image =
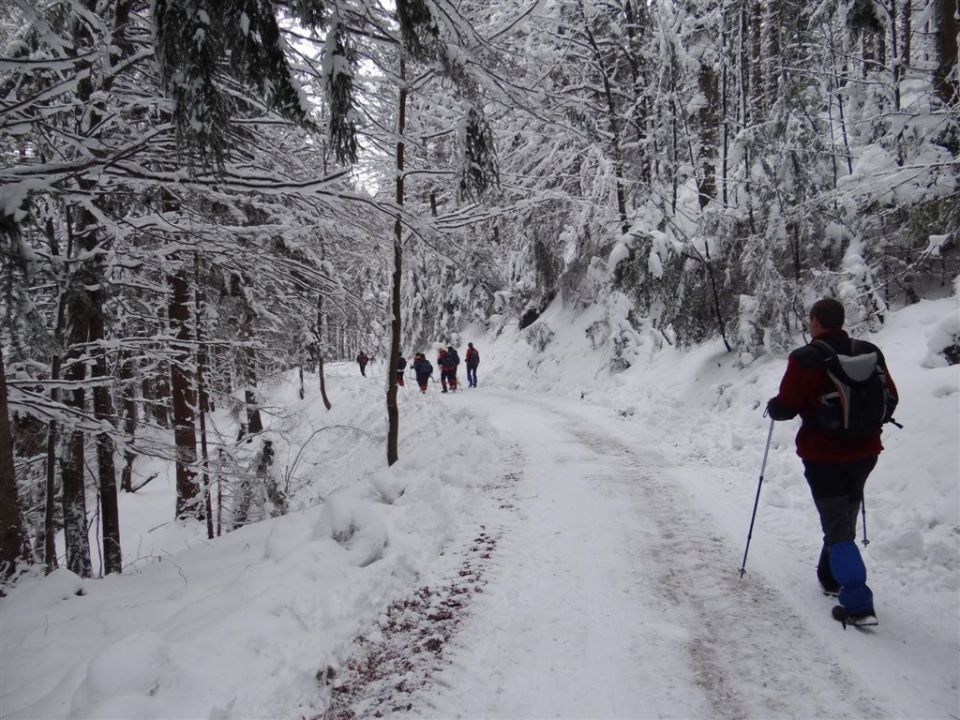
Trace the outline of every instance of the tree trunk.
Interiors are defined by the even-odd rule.
[[[246,387],[244,391],[246,418],[246,433],[255,434],[263,432],[263,426],[255,391],[258,383],[257,360],[256,352],[251,345],[254,337],[254,328],[255,316],[252,308],[246,307],[244,311],[244,317],[241,328],[241,334],[246,346],[244,350],[244,379]],[[241,435],[245,430],[241,428]]]
[[[62,437],[63,446],[60,458],[65,549],[67,569],[82,577],[90,577],[92,573],[86,512],[85,481],[84,432],[76,430],[68,430]],[[66,353],[64,379],[78,385],[84,381],[86,373],[83,355],[79,348],[87,339],[86,322],[82,307],[75,297],[70,301],[67,339],[70,349]],[[65,403],[80,413],[85,412],[86,397],[84,388],[80,386],[66,392]]]
[[[902,19],[900,36],[901,40],[900,60],[901,70],[900,77],[902,78],[903,72],[909,68],[911,64],[911,58],[912,10],[912,0],[905,0],[902,4]]]
[[[83,431],[69,430],[61,434],[60,468],[61,472],[64,539],[67,569],[82,577],[90,577],[92,573],[89,544],[86,522],[84,436]],[[85,411],[86,396],[82,383],[85,378],[85,367],[81,345],[87,341],[87,318],[85,312],[85,303],[81,301],[82,292],[74,287],[85,285],[81,267],[69,280],[69,284],[65,291],[64,328],[67,350],[64,359],[64,379],[76,385],[65,393],[64,403],[80,413]],[[68,206],[66,210],[67,236],[68,240],[67,257],[72,257],[74,247],[71,210]]]
[[[322,307],[322,290],[318,291],[317,304],[316,334],[317,338],[317,363],[319,380],[322,400],[326,409],[329,411],[332,406],[327,396],[325,386],[324,361],[324,354],[323,350],[325,345],[323,336],[324,324],[324,319]]]
[[[387,371],[387,402],[388,422],[387,455],[388,466],[392,466],[398,459],[399,414],[397,400],[398,389],[396,375],[392,370],[396,368],[400,354],[402,255],[402,224],[399,212],[394,224],[394,265],[392,281],[392,304],[391,343]],[[404,155],[405,149],[404,138],[406,106],[408,90],[405,78],[405,59],[401,53],[399,75],[400,83],[399,96],[398,135],[396,151],[396,203],[400,209],[404,203]]]
[[[104,567],[104,574],[121,573],[122,563],[114,456],[115,446],[110,433],[102,432],[96,435],[96,444]],[[79,246],[90,259],[83,261],[89,268],[82,271],[87,280],[82,291],[78,288],[75,292],[81,292],[86,296],[82,301],[86,303],[88,340],[91,344],[100,343],[105,339],[105,326],[103,308],[105,293],[103,287],[106,272],[95,251],[101,247],[97,220],[90,211],[84,208],[79,213],[80,220],[76,234]],[[109,387],[102,380],[109,377],[105,350],[102,346],[95,349],[96,355],[91,365],[91,378],[101,381],[92,388],[94,416],[102,425],[112,423],[113,410]]]
[[[104,245],[97,219],[89,209],[81,207],[76,237],[87,258],[82,262],[89,270],[83,272],[89,278],[85,284],[77,287],[75,291],[87,295],[88,310],[87,329],[88,340],[92,343],[102,342],[106,337],[103,306],[105,298],[104,284],[106,276],[102,255],[95,252]],[[122,560],[114,456],[115,447],[110,433],[100,432],[96,439],[100,504],[104,558],[104,574],[118,573],[122,572]],[[76,93],[82,105],[88,108],[86,116],[81,116],[80,129],[87,136],[98,137],[101,131],[101,121],[106,112],[104,102],[95,98],[91,71],[90,77],[79,80]],[[124,36],[131,9],[131,0],[121,0],[115,4],[109,56],[110,66],[116,66],[131,49]],[[112,423],[113,410],[109,387],[101,383],[93,387],[93,403],[94,415],[101,425]],[[105,378],[109,376],[104,348],[100,347],[91,369],[92,378]],[[113,72],[102,72],[98,89],[101,98],[111,91],[115,76]],[[81,178],[78,185],[85,190],[94,191],[95,181]],[[98,9],[96,0],[88,0],[87,7],[93,13]],[[94,203],[103,203],[102,196],[94,196]]]
[[[256,434],[263,431],[263,426],[255,391],[257,380],[256,370],[253,366],[253,359],[248,356],[248,370],[247,375],[248,387],[245,391],[245,400],[247,420],[247,431],[251,434]],[[247,352],[252,355],[252,350]]]
[[[132,442],[135,437],[138,425],[138,410],[136,393],[135,370],[136,361],[132,359],[130,351],[124,351],[121,356],[120,369],[120,377],[122,385],[122,398],[124,431],[128,442]],[[132,469],[137,455],[128,448],[124,452],[125,464],[121,474],[121,491],[132,492]]]
[[[671,215],[675,215],[677,209],[679,174],[679,163],[677,105],[674,87],[671,91],[671,99],[670,103],[671,113],[671,149],[670,153],[671,167]]]
[[[960,89],[956,75],[958,58],[957,27],[955,16],[957,9],[957,0],[934,0],[934,39],[936,67],[932,76],[936,93],[943,105],[948,107],[960,100]]]
[[[222,447],[218,447],[218,453],[217,480],[217,509],[216,536],[220,538],[222,531],[223,503],[223,475],[224,451]]]
[[[746,0],[741,0],[737,19],[738,33],[738,98],[737,109],[740,120],[739,129],[744,130],[750,126],[752,117],[749,98],[750,78],[751,67],[749,50],[750,46],[749,37],[749,15]],[[743,189],[749,203],[749,194],[750,190],[749,179],[749,149],[744,147],[743,158],[743,174],[746,179]],[[737,182],[734,186],[734,202],[738,203],[740,198],[741,184]],[[749,221],[752,227],[752,216]]]
[[[728,100],[729,86],[728,72],[729,58],[730,53],[727,12],[725,0],[721,4],[722,39],[721,43],[723,58],[720,93],[720,106],[722,121],[721,131],[722,137],[720,167],[720,181],[722,188],[721,200],[724,207],[728,206],[728,180],[727,176],[729,145]]]
[[[55,522],[56,494],[56,450],[59,439],[59,428],[56,420],[50,420],[48,427],[48,439],[46,461],[45,508],[43,537],[45,570],[48,574],[58,567],[55,544],[56,526]],[[51,380],[59,380],[61,358],[59,354],[54,354],[51,363]],[[51,392],[51,399],[55,402],[59,402],[60,397],[59,389],[53,388]]]
[[[79,348],[83,343],[103,341],[105,334],[103,310],[105,273],[102,256],[95,252],[102,247],[98,220],[87,207],[81,205],[75,237],[84,257],[72,278],[69,316],[71,325],[67,380],[83,381],[85,369]],[[71,537],[67,544],[68,567],[79,575],[90,575],[90,558],[86,524],[83,433],[75,431],[70,434],[67,450],[68,455],[63,465],[65,537]],[[104,570],[107,574],[121,571],[121,559],[113,441],[108,433],[99,433],[97,437],[98,472],[104,551]],[[79,62],[79,68],[90,72],[78,76],[76,95],[78,101],[77,130],[82,137],[98,138],[105,109],[95,90],[103,97],[110,92],[115,77],[110,71],[96,75],[89,60]],[[115,5],[109,59],[111,67],[119,62],[126,46],[122,36],[130,13],[130,0],[123,0]],[[95,418],[108,423],[112,417],[112,405],[107,387],[98,384],[93,390]],[[92,45],[94,41],[86,25],[78,23],[74,27],[74,40],[78,48]],[[107,376],[106,359],[102,355],[94,361],[91,375],[95,378]],[[82,386],[73,390],[73,406],[83,413],[86,398]],[[94,192],[96,181],[82,176],[76,181],[81,191]],[[96,2],[90,0],[86,4],[88,10],[96,13]],[[94,204],[102,203],[102,196],[93,194]],[[94,154],[103,153],[97,146],[92,146]],[[94,78],[99,79],[100,85],[94,88]]]
[[[761,0],[753,0],[752,6],[751,29],[751,104],[754,111],[754,119],[759,120],[766,117],[765,96],[765,80],[763,64],[763,39],[762,30],[763,8]]]
[[[848,132],[847,133],[843,93],[847,83],[848,65],[845,59],[841,66],[841,71],[838,78],[835,74],[836,93],[836,97],[838,105],[838,116],[842,138],[844,146],[844,152],[848,173],[852,175],[852,153],[850,148]],[[830,35],[830,41],[831,53],[835,55],[835,47],[832,28],[831,26]],[[836,60],[834,60],[834,67],[836,67]]]
[[[731,353],[732,349],[727,339],[725,333],[725,323],[722,313],[715,275],[713,269],[709,247],[709,238],[705,243],[705,256],[704,263],[711,287],[714,303],[715,312],[717,317],[718,329],[727,351]]]
[[[100,432],[96,438],[98,464],[99,492],[102,527],[102,538],[104,557],[104,574],[122,573],[122,558],[114,456],[115,446],[110,433]],[[90,292],[91,301],[90,340],[94,342],[104,340],[103,293],[102,286]],[[97,383],[93,389],[94,414],[101,425],[112,423],[113,409],[109,386]],[[101,347],[92,368],[92,377],[97,378],[108,378],[108,374],[105,349]]]
[[[169,413],[171,401],[171,390],[169,378],[171,377],[172,369],[166,361],[162,361],[158,363],[158,374],[155,379],[153,387],[153,413],[155,421],[162,427],[166,428],[170,427],[170,420]]]
[[[875,48],[874,55],[875,65],[874,70],[879,72],[886,66],[887,54],[887,46],[886,37],[882,29],[875,34]]]
[[[699,88],[704,98],[704,103],[698,114],[701,140],[700,155],[701,172],[698,181],[699,206],[702,210],[716,194],[716,171],[715,162],[717,151],[717,135],[719,97],[717,76],[714,70],[705,63],[700,65]]]
[[[800,223],[795,221],[791,221],[788,226],[789,227],[792,240],[792,247],[795,281],[798,287],[800,286],[802,266],[801,261]]]
[[[748,127],[750,123],[750,111],[749,94],[751,65],[749,59],[749,27],[748,14],[745,1],[741,0],[739,15],[738,51],[739,75],[739,112],[741,120],[741,129]]]
[[[212,505],[209,474],[209,463],[206,426],[206,415],[209,409],[208,394],[204,377],[207,354],[205,345],[203,341],[203,314],[205,298],[200,271],[200,263],[199,254],[195,254],[195,280],[197,288],[195,295],[195,331],[197,342],[197,390],[199,398],[199,412],[203,492],[208,539],[213,539],[214,535]]]
[[[780,68],[783,64],[781,56],[782,52],[780,34],[782,26],[781,8],[779,2],[766,3],[764,11],[765,19],[763,24],[764,40],[762,49],[764,72],[763,78],[764,84],[764,104],[766,108],[772,108],[778,98],[780,79]]]
[[[182,270],[169,277],[172,293],[169,309],[170,326],[176,333],[176,338],[179,342],[174,344],[175,357],[170,364],[175,443],[176,447],[176,518],[202,517],[202,509],[197,502],[198,489],[195,466],[197,460],[196,431],[194,417],[195,394],[187,367],[190,360],[190,325],[189,290],[186,273]]]
[[[893,96],[894,110],[899,112],[901,105],[901,90],[900,86],[902,73],[902,64],[898,55],[900,51],[897,20],[898,12],[897,4],[896,0],[890,0],[889,15],[890,38],[889,49],[892,60],[891,70],[892,74]],[[902,164],[902,153],[898,159],[898,164]]]
[[[53,418],[48,425],[47,453],[46,458],[45,505],[43,539],[45,572],[49,574],[58,567],[55,540],[57,530],[56,519],[56,478],[57,460],[56,453],[59,440],[59,423]],[[52,354],[50,377],[54,383],[51,387],[50,395],[51,401],[55,404],[60,402],[61,394],[55,382],[60,379],[66,304],[66,298],[63,285],[63,271],[57,274],[61,284],[57,302],[57,309],[54,332],[56,351]],[[52,219],[47,219],[46,230],[51,256],[59,258],[60,249]],[[68,256],[73,248],[67,247]]]
[[[8,578],[15,572],[21,562],[28,562],[32,559],[23,522],[14,465],[13,439],[8,410],[7,390],[2,350],[0,346],[0,580]]]
[[[96,353],[91,364],[91,378],[98,381],[92,389],[94,417],[102,424],[112,423],[113,411],[110,390],[102,381],[109,376],[104,347],[92,347],[105,339],[104,305],[106,272],[98,250],[103,250],[98,221],[90,210],[80,207],[75,234],[77,246],[85,256],[77,269],[72,291],[72,322],[76,324],[76,332],[71,338],[71,345],[75,347],[86,342],[90,343],[90,350]],[[122,563],[119,528],[119,515],[116,493],[116,475],[113,439],[108,432],[99,432],[96,437],[96,444],[104,568],[104,574],[121,573]],[[78,469],[82,485],[83,464]],[[83,399],[78,401],[78,409],[83,410]],[[82,365],[77,363],[80,368],[81,380],[83,374]],[[87,185],[92,181],[83,181],[81,185]]]
[[[150,395],[152,399],[151,410],[154,421],[161,427],[170,428],[170,413],[172,402],[170,379],[172,370],[166,360],[157,361],[156,373],[153,379]],[[158,308],[157,317],[160,327],[172,324],[169,314],[164,312],[164,308]],[[164,212],[171,212],[176,210],[176,205],[165,193],[163,208]],[[145,385],[143,394],[146,398],[147,390]]]
[[[625,27],[629,41],[629,49],[626,54],[631,68],[633,84],[633,97],[635,109],[632,121],[637,131],[637,143],[642,153],[638,163],[638,173],[641,184],[647,185],[651,182],[652,172],[649,124],[648,99],[645,94],[642,49],[642,37],[643,31],[649,21],[644,3],[640,2],[635,8],[631,0],[624,0],[623,9],[626,21]]]
[[[602,79],[607,110],[607,123],[611,138],[613,161],[616,180],[616,195],[618,212],[622,231],[625,235],[629,231],[626,203],[619,119],[616,112],[616,104],[607,68],[592,31],[582,1],[578,0],[578,4],[583,22],[583,27],[592,50],[593,55]]]

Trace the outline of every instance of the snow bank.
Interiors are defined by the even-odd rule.
[[[262,388],[266,434],[275,444],[278,475],[290,479],[289,514],[247,526],[208,542],[201,523],[172,523],[174,476],[154,460],[135,466],[141,477],[159,473],[141,492],[120,496],[127,573],[102,580],[83,580],[65,570],[25,581],[3,600],[2,705],[4,718],[299,717],[321,713],[325,689],[316,676],[338,666],[356,636],[372,625],[391,602],[449,573],[455,559],[445,550],[467,544],[489,502],[476,488],[493,480],[501,470],[495,433],[483,421],[434,392],[424,397],[409,387],[401,391],[401,461],[386,469],[382,366],[374,364],[362,379],[351,364],[329,367],[327,389],[334,407],[326,412],[319,396],[316,376],[307,378],[307,398],[300,401],[294,373]],[[235,436],[235,419],[223,409],[212,422],[225,437]]]

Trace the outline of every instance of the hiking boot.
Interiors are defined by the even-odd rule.
[[[857,627],[874,626],[878,625],[878,620],[874,609],[856,612],[849,611],[841,605],[837,605],[832,608],[832,617],[843,625],[844,629],[849,625]]]

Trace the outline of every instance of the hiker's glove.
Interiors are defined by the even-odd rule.
[[[784,406],[777,396],[768,401],[766,409],[766,414],[776,421],[784,421],[792,419],[798,414],[797,410]]]

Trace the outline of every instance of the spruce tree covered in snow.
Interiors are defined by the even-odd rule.
[[[282,115],[310,125],[308,108],[287,57],[285,43],[274,5],[269,1],[156,0],[152,7],[156,36],[155,49],[163,87],[173,99],[173,118],[183,147],[196,150],[200,162],[211,160],[222,165],[236,140],[250,137],[234,121],[239,104],[222,79],[227,73],[252,89]],[[296,9],[309,20],[321,20],[323,9],[322,2],[303,2]]]

